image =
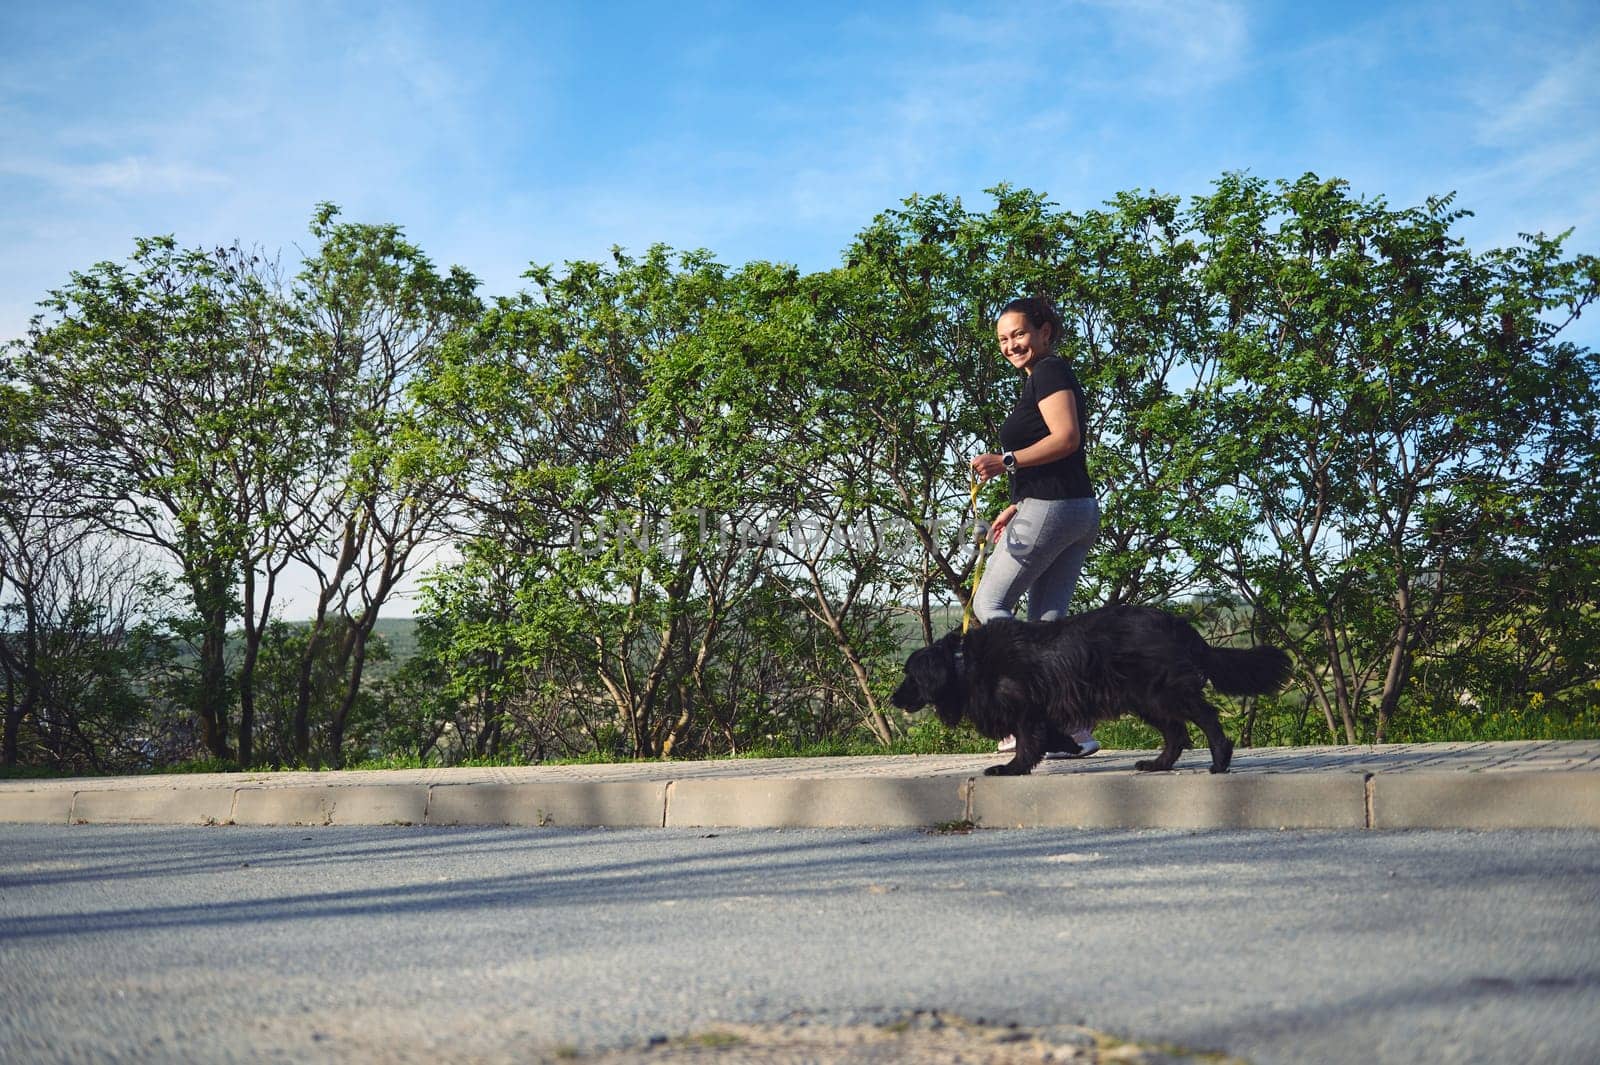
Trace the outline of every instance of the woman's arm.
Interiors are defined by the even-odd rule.
[[[1038,402],[1040,412],[1048,430],[1048,435],[1035,443],[1014,452],[1018,467],[1038,466],[1064,458],[1077,451],[1081,443],[1081,429],[1073,392],[1067,388],[1046,396]],[[1004,473],[1002,455],[990,453],[976,456],[971,460],[971,466],[984,481]]]
[[[1016,505],[1012,504],[1007,507],[995,517],[989,528],[989,539],[991,543],[998,544],[1005,528],[1014,517],[1018,509]]]
[[[1018,467],[1042,465],[1065,458],[1078,450],[1081,443],[1081,428],[1072,390],[1064,389],[1043,397],[1038,404],[1041,415],[1049,431],[1048,436],[1014,453]]]

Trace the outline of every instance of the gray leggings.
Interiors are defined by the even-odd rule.
[[[1053,500],[1025,498],[1004,530],[1000,544],[995,545],[973,599],[974,613],[982,623],[1010,615],[1024,592],[1029,592],[1028,621],[1052,621],[1065,615],[1089,549],[1097,534],[1100,518],[1098,502],[1092,498]]]

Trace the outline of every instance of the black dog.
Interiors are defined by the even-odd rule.
[[[1000,618],[963,634],[957,631],[910,655],[905,665],[905,678],[892,697],[893,704],[910,712],[932,703],[941,721],[952,728],[965,717],[986,737],[1016,736],[1013,761],[985,769],[988,776],[1029,774],[1048,749],[1073,749],[1065,734],[1131,712],[1161,732],[1165,744],[1158,758],[1136,762],[1135,768],[1146,771],[1169,771],[1190,743],[1186,722],[1194,722],[1206,736],[1212,757],[1211,773],[1227,772],[1233,748],[1203,690],[1208,679],[1219,692],[1232,695],[1265,694],[1279,689],[1289,676],[1290,660],[1284,652],[1271,646],[1237,649],[1209,646],[1189,622],[1156,608],[1115,605],[1040,624]]]

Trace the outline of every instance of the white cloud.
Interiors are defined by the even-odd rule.
[[[1252,41],[1244,6],[1233,0],[1056,0],[981,18],[962,13],[944,12],[930,23],[935,34],[960,45],[966,55],[976,55],[992,81],[1045,80],[1101,91],[1133,92],[1154,97],[1168,97],[1210,88],[1238,74],[1246,65]]]
[[[1087,6],[1102,8],[1116,35],[1146,59],[1146,65],[1189,84],[1214,82],[1230,76],[1238,70],[1249,45],[1248,25],[1241,5],[1223,0],[1087,0]]]
[[[1488,144],[1521,144],[1528,138],[1547,134],[1582,139],[1584,134],[1593,130],[1600,105],[1600,44],[1591,44],[1569,53],[1557,55],[1531,85],[1509,97],[1486,100],[1478,135]]]
[[[89,191],[137,195],[167,193],[189,193],[205,187],[225,185],[230,179],[227,174],[215,168],[198,166],[179,160],[162,160],[144,156],[125,156],[97,162],[75,163],[49,159],[0,159],[0,173],[40,182],[59,192],[71,193]]]
[[[1518,86],[1515,73],[1506,72],[1491,85],[1474,88],[1475,111],[1470,129],[1487,160],[1462,172],[1459,185],[1464,205],[1480,211],[1475,227],[1483,232],[1485,246],[1511,244],[1519,233],[1540,231],[1550,234],[1575,228],[1575,248],[1594,250],[1600,230],[1600,188],[1594,178],[1600,171],[1600,58],[1600,44],[1587,43],[1577,48],[1558,49],[1524,72]]]

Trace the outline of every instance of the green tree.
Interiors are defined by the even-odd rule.
[[[411,384],[430,375],[450,336],[480,313],[475,278],[457,266],[442,274],[398,226],[340,222],[336,206],[323,204],[310,227],[319,245],[303,264],[293,291],[300,358],[314,382],[301,401],[317,420],[318,434],[308,447],[295,486],[301,524],[292,551],[317,579],[318,595],[302,655],[293,721],[295,759],[309,761],[316,671],[327,642],[333,639],[343,683],[328,711],[327,756],[334,765],[343,764],[346,726],[361,697],[368,650],[381,611],[427,550],[447,538],[453,502],[461,496],[448,467],[438,464],[430,438],[417,427]]]
[[[34,392],[0,383],[0,671],[5,687],[3,731],[0,735],[0,766],[47,765],[58,770],[97,771],[142,767],[155,757],[153,727],[159,696],[151,683],[170,661],[171,645],[160,639],[148,617],[151,610],[142,561],[123,544],[110,541],[86,520],[72,482],[42,448],[38,430],[45,406]]]
[[[59,580],[68,555],[85,534],[85,525],[75,518],[73,492],[39,447],[38,428],[41,406],[36,395],[8,383],[0,385],[0,619],[0,666],[6,679],[6,703],[0,751],[0,765],[12,766],[18,763],[20,731],[24,722],[35,716],[45,696],[44,642],[48,639],[53,585]]]
[[[722,300],[704,315],[696,332],[649,362],[640,413],[652,462],[673,471],[678,506],[706,517],[724,539],[707,542],[703,531],[696,537],[697,589],[708,621],[693,649],[692,690],[679,699],[683,706],[717,704],[706,681],[727,622],[760,625],[757,615],[802,613],[791,621],[818,629],[844,683],[826,682],[832,670],[821,669],[815,686],[822,703],[844,702],[882,743],[891,740],[891,727],[871,673],[894,646],[892,621],[898,605],[898,588],[885,578],[884,559],[910,545],[894,542],[904,531],[886,527],[872,501],[883,438],[848,426],[843,418],[840,360],[816,311],[834,281],[828,277],[801,279],[792,268],[756,263],[731,278]]]
[[[1299,649],[1303,678],[1334,740],[1384,739],[1418,659],[1460,640],[1473,592],[1518,554],[1514,528],[1527,507],[1551,510],[1550,486],[1572,483],[1577,469],[1592,468],[1593,450],[1562,429],[1575,418],[1593,424],[1593,362],[1554,341],[1562,326],[1544,317],[1557,309],[1572,317],[1596,297],[1593,260],[1561,258],[1559,241],[1535,240],[1519,252],[1474,256],[1450,230],[1460,216],[1445,197],[1405,211],[1352,196],[1344,183],[1306,176],[1291,184],[1230,175],[1193,208],[1193,223],[1209,245],[1202,275],[1226,324],[1208,414],[1223,431],[1215,454],[1256,524],[1253,536],[1225,545],[1216,573],[1256,608],[1270,632]]]
[[[420,391],[445,435],[464,430],[454,443],[479,527],[495,543],[465,545],[468,557],[498,558],[507,549],[520,561],[514,618],[506,621],[510,643],[523,656],[540,656],[550,649],[581,668],[584,684],[571,695],[581,703],[608,706],[625,753],[653,756],[672,748],[685,723],[672,702],[707,636],[708,617],[698,580],[703,542],[682,524],[696,524],[694,487],[706,483],[675,463],[671,441],[681,425],[644,425],[639,419],[649,364],[693,335],[726,286],[724,271],[704,255],[683,255],[675,265],[665,248],[655,248],[638,261],[617,252],[615,267],[571,262],[563,275],[542,267],[528,273],[538,291],[498,302]],[[536,672],[519,665],[519,677]]]
[[[233,758],[228,725],[233,693],[225,657],[228,626],[238,609],[238,588],[263,514],[255,493],[259,464],[266,460],[283,407],[267,386],[275,339],[270,325],[272,293],[260,257],[237,246],[208,252],[180,249],[170,237],[139,240],[127,265],[103,262],[73,278],[42,302],[47,312],[35,319],[17,365],[20,383],[46,404],[39,426],[44,448],[73,473],[88,516],[114,535],[153,546],[168,555],[180,574],[200,631],[200,676],[194,704],[205,748],[218,758]]]

